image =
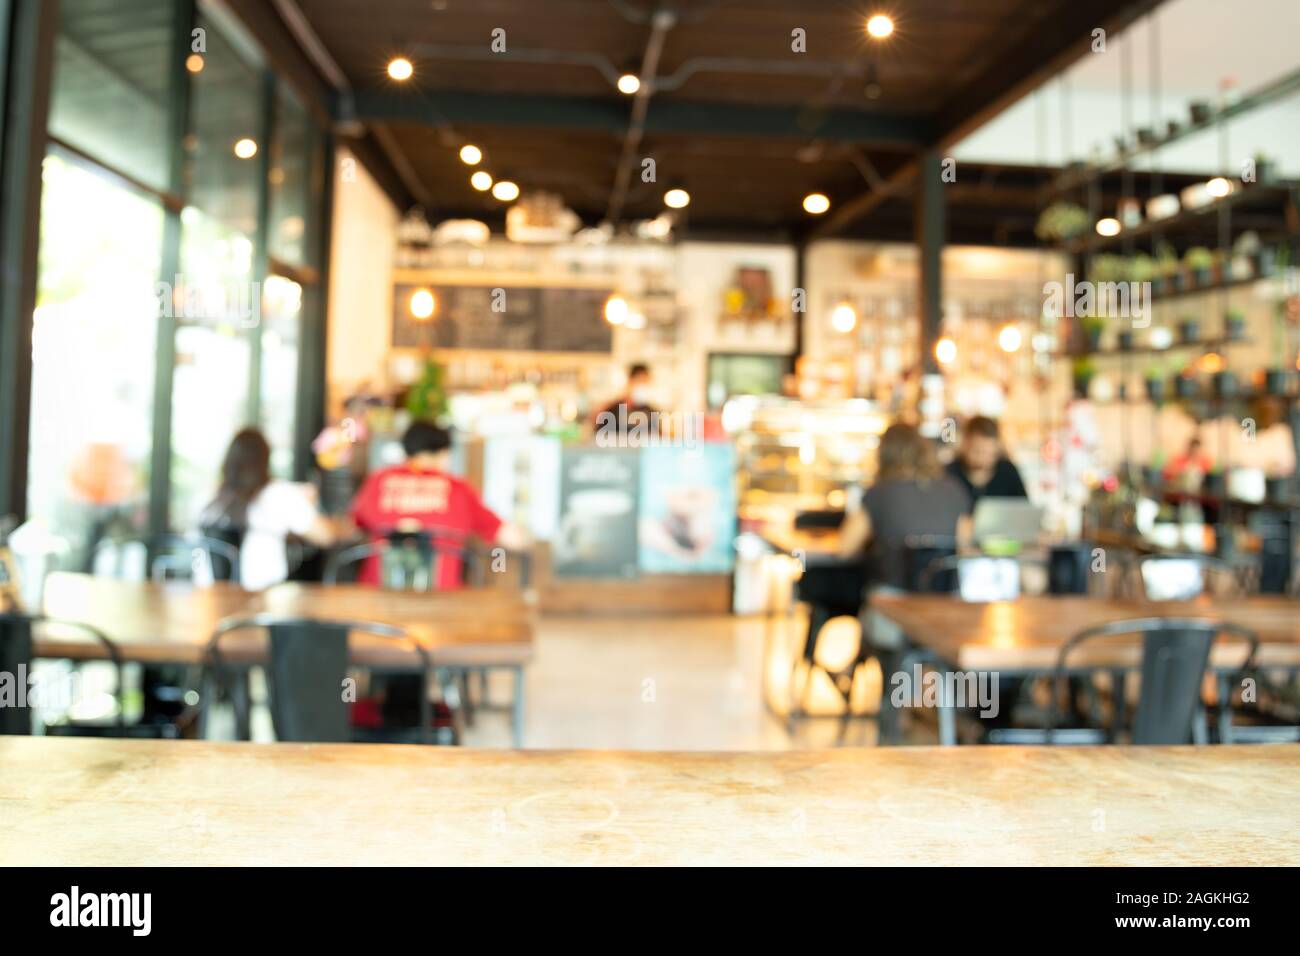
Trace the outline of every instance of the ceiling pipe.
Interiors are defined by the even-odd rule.
[[[689,58],[681,63],[673,73],[658,77],[643,77],[643,81],[650,80],[658,91],[675,91],[697,73],[772,74],[819,77],[863,76],[867,70],[863,64],[854,62],[836,63],[705,56]],[[417,43],[409,47],[413,54],[435,60],[510,62],[555,65],[585,66],[597,70],[612,87],[624,71],[602,53],[545,49],[516,49],[495,53],[481,46]]]
[[[605,220],[613,227],[617,227],[627,195],[637,151],[643,138],[645,119],[650,99],[654,90],[654,78],[667,33],[677,21],[675,15],[665,10],[659,10],[653,15],[651,32],[644,51],[639,75],[642,79],[641,85],[634,97],[629,127],[625,137]]]

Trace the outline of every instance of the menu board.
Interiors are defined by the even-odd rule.
[[[639,505],[638,564],[645,573],[727,573],[733,569],[736,528],[735,451],[731,444],[705,444],[692,447],[649,447],[642,450]]]
[[[567,447],[561,452],[560,517],[552,542],[554,569],[558,577],[635,577],[637,573],[637,506],[640,468],[637,449],[589,447]]]
[[[421,348],[534,351],[609,352],[612,346],[612,327],[604,320],[604,304],[611,290],[590,288],[397,284],[395,288],[392,345],[398,348]],[[410,313],[411,294],[424,287],[433,292],[437,309],[431,317],[420,320]]]

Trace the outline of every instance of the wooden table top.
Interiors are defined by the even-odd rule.
[[[1024,596],[1012,602],[967,603],[952,595],[908,594],[872,596],[871,607],[898,625],[914,641],[962,669],[1054,668],[1061,645],[1080,630],[1112,621],[1149,616],[1208,618],[1233,622],[1254,630],[1260,637],[1259,664],[1300,665],[1300,602],[1277,594],[1230,600],[1204,597],[1189,601],[1154,602],[1083,596]],[[1139,640],[1102,638],[1084,645],[1070,655],[1069,663],[1092,666],[1109,663],[1122,666],[1136,665],[1140,659]],[[1221,666],[1233,666],[1244,661],[1245,643],[1229,635],[1217,640],[1211,662]]]
[[[192,588],[188,584],[124,581],[81,574],[55,573],[46,580],[44,600],[47,616],[94,625],[115,641],[127,660],[146,663],[199,663],[211,633],[223,618],[268,612],[284,616],[372,621],[405,627],[430,650],[438,664],[521,664],[531,659],[535,617],[531,593],[498,589],[472,589],[433,593],[394,592],[353,584],[334,585],[285,583],[258,594],[223,582],[207,588]],[[52,629],[41,634],[35,645],[38,657],[103,658],[102,646],[69,632],[61,634]],[[407,663],[414,656],[393,641],[357,636],[352,645],[356,662],[374,665]],[[223,654],[231,660],[259,657],[266,641],[251,633],[223,639]]]
[[[875,748],[773,753],[690,753],[587,751],[522,752],[368,745],[314,745],[0,737],[0,865],[260,865],[657,864],[1300,865],[1300,746],[1133,748]]]

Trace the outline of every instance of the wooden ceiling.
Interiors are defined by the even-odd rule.
[[[703,0],[655,4],[639,0],[270,0],[281,24],[328,83],[335,119],[363,125],[389,164],[399,201],[422,201],[437,219],[467,214],[499,223],[502,204],[468,186],[469,170],[456,157],[460,143],[480,145],[489,171],[515,179],[523,190],[555,191],[590,224],[614,218],[621,224],[658,214],[669,183],[682,183],[693,197],[684,217],[685,234],[797,239],[826,234],[886,237],[909,207],[908,181],[921,150],[945,148],[1086,50],[1095,25],[1114,29],[1155,5],[1149,0],[881,0]],[[990,204],[984,195],[974,218],[954,209],[953,225],[991,240],[1023,234],[1024,203]],[[613,87],[619,72],[639,73],[646,58],[657,60],[641,120],[634,100]],[[864,20],[878,10],[892,15],[897,31],[884,43],[866,37]],[[831,196],[833,211],[819,220],[801,211],[801,198],[814,190]],[[388,79],[384,66],[398,54],[412,60],[416,75],[404,85]],[[656,160],[656,183],[640,181],[642,159]],[[792,30],[804,30],[806,53],[792,52]],[[492,51],[493,30],[505,30],[505,52]]]

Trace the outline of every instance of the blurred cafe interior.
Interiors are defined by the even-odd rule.
[[[352,862],[1300,863],[1294,782],[1300,772],[1300,484],[1297,473],[1300,264],[1300,6],[1289,0],[1029,0],[842,2],[586,0],[5,0],[0,3],[0,189],[0,805],[19,800],[59,841],[0,841],[0,862],[339,862],[319,841],[292,842],[300,798],[332,826],[362,825],[337,768],[350,766],[371,792],[390,786],[494,793],[513,830],[451,800],[465,835],[448,845],[403,810]],[[112,812],[124,831],[150,825],[150,804],[224,806],[217,837],[113,845],[41,807],[129,794]],[[286,841],[268,850],[240,811],[279,807]],[[811,819],[787,841],[752,834],[798,811]],[[970,806],[995,807],[1026,839],[980,825]],[[926,826],[972,827],[941,855]],[[1083,836],[1041,837],[1047,822],[1078,816]],[[1091,833],[1086,817],[1100,801],[1113,824]],[[1174,812],[1149,816],[1151,785]]]

